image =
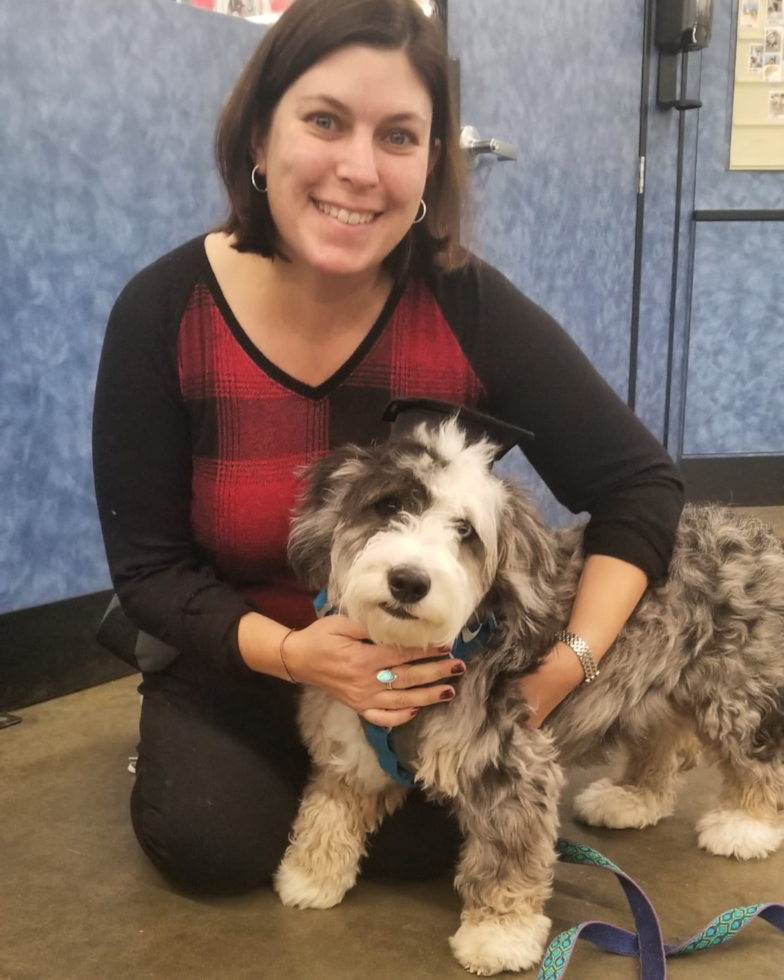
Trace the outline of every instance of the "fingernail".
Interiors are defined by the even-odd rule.
[[[440,700],[450,700],[454,698],[455,694],[454,690],[449,689],[442,692],[440,696]]]
[[[458,662],[452,667],[451,672],[452,675],[456,675],[461,674],[465,672],[466,668],[465,664],[462,662]]]
[[[440,647],[440,652],[445,653],[450,653],[452,648],[450,647],[452,646],[444,646]]]
[[[411,717],[417,716],[416,715],[419,713],[420,709],[418,708],[414,708],[416,709],[412,709],[411,713]]]

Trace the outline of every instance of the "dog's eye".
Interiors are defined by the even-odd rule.
[[[387,516],[398,513],[402,508],[402,502],[398,496],[390,494],[377,501],[373,506],[377,513],[381,516]]]
[[[477,535],[474,527],[470,522],[463,520],[456,522],[455,525],[458,535],[463,542],[471,539]]]

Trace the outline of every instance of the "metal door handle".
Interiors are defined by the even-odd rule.
[[[518,148],[510,142],[494,138],[487,140],[482,140],[476,127],[466,126],[461,129],[460,145],[467,155],[469,166],[473,169],[477,164],[479,154],[492,154],[500,160],[516,160],[518,156]]]

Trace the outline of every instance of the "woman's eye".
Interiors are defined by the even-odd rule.
[[[412,134],[405,131],[400,130],[391,132],[388,137],[393,146],[404,147],[415,142],[415,140]]]
[[[394,495],[389,495],[382,498],[374,504],[374,508],[380,516],[387,516],[398,513],[402,508],[402,504],[399,498]]]
[[[463,542],[471,539],[477,535],[475,529],[471,523],[467,521],[458,521],[455,526],[459,537]]]
[[[317,113],[311,116],[311,120],[317,128],[325,130],[330,130],[335,121],[333,117],[326,113]]]

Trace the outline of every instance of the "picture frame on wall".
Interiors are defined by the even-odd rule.
[[[214,12],[243,18],[255,23],[268,24],[275,23],[287,7],[291,6],[294,0],[177,0],[178,3],[210,10]],[[429,16],[437,17],[446,24],[447,8],[447,0],[416,0]],[[329,0],[322,0],[327,4]]]
[[[740,0],[735,37],[735,60],[730,142],[729,170],[784,170],[784,0]]]
[[[237,16],[259,23],[271,24],[277,20],[293,0],[216,0],[216,12]]]

